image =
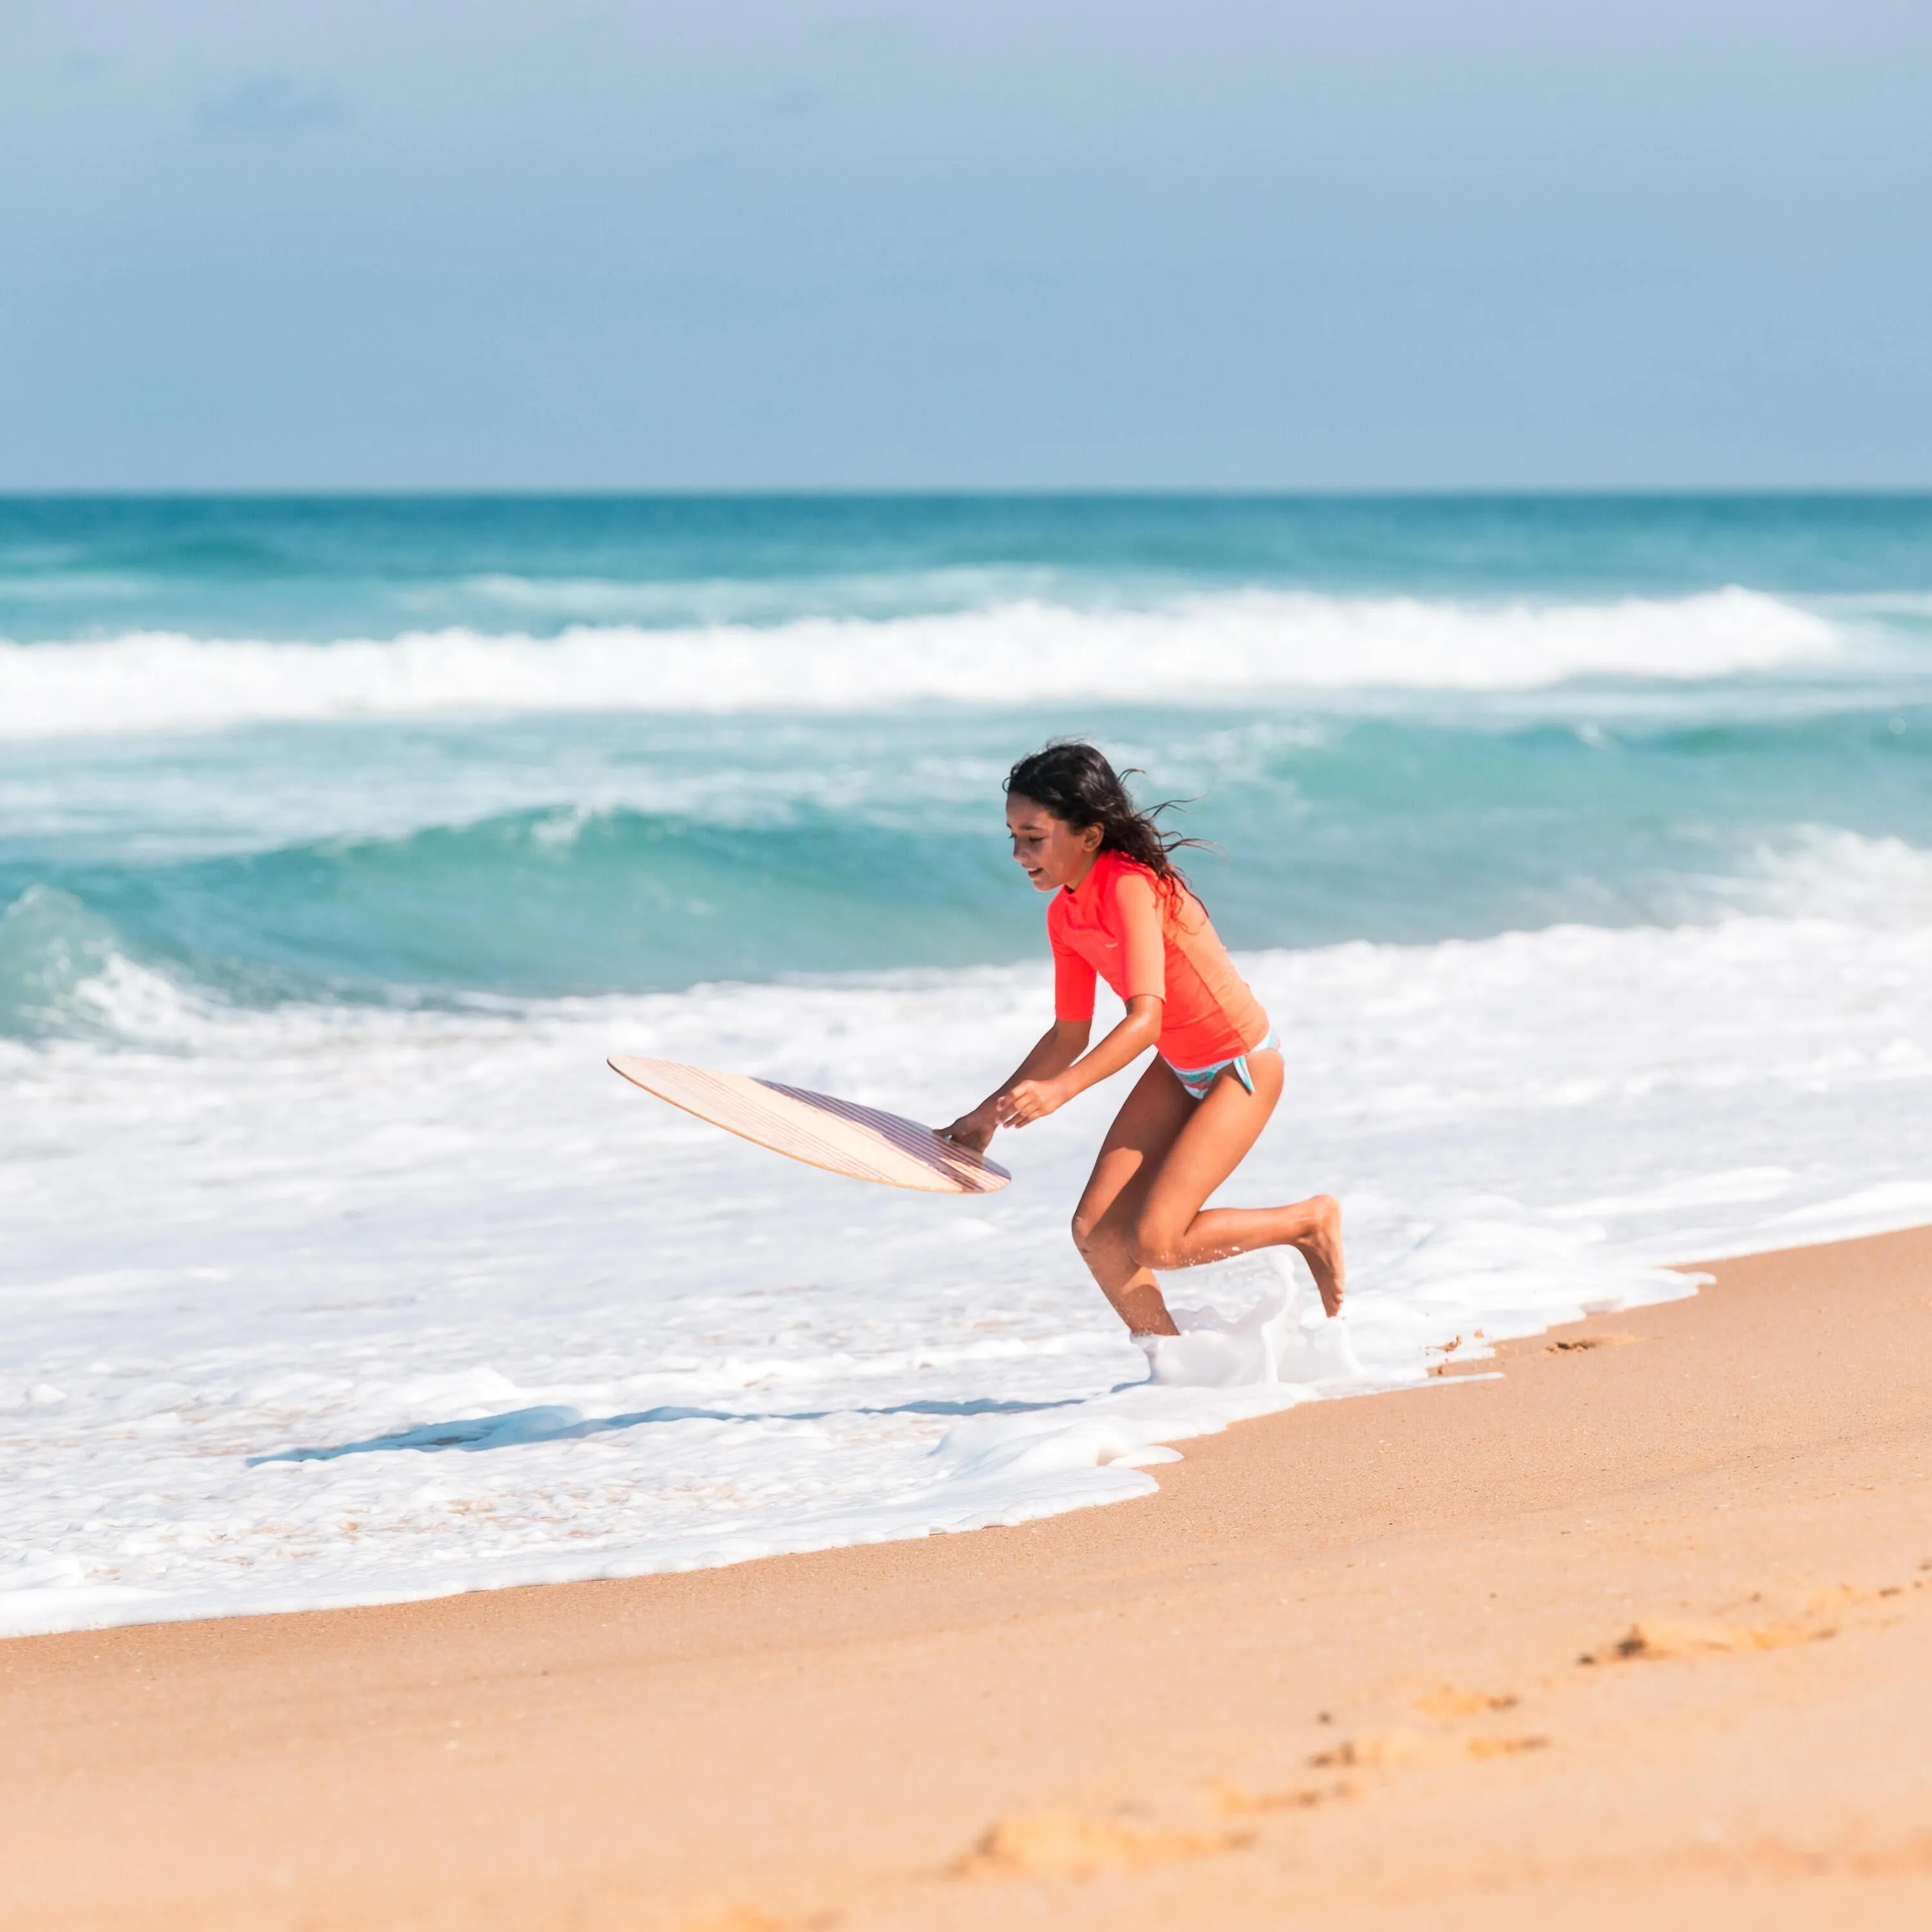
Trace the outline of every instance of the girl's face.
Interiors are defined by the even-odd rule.
[[[1091,868],[1104,835],[1102,827],[1096,824],[1077,829],[1031,800],[1016,794],[1009,795],[1006,814],[1015,857],[1038,891],[1046,892],[1078,885]]]

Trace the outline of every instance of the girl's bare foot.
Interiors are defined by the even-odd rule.
[[[1334,1197],[1324,1195],[1315,1197],[1303,1205],[1315,1223],[1313,1231],[1293,1243],[1306,1261],[1320,1294],[1326,1315],[1332,1318],[1340,1312],[1344,1297],[1346,1270],[1342,1238],[1342,1216],[1340,1203]]]

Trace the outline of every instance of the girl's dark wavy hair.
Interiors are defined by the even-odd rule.
[[[1159,814],[1174,808],[1178,801],[1165,801],[1144,811],[1137,807],[1124,781],[1129,776],[1145,776],[1136,767],[1118,773],[1100,751],[1082,740],[1057,741],[1015,763],[1004,783],[1006,794],[1028,799],[1077,830],[1097,824],[1103,830],[1100,850],[1117,851],[1151,872],[1169,899],[1189,888],[1186,877],[1173,862],[1172,853],[1182,848],[1205,848],[1206,842],[1165,832],[1156,823]]]

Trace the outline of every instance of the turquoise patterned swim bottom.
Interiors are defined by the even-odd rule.
[[[1248,1092],[1254,1092],[1254,1084],[1247,1061],[1246,1053],[1199,1069],[1185,1070],[1174,1066],[1172,1063],[1163,1060],[1194,1100],[1204,1100],[1215,1080],[1221,1073],[1232,1069]],[[1271,1026],[1264,1040],[1250,1052],[1258,1052],[1271,1049],[1280,1050],[1278,1032]]]

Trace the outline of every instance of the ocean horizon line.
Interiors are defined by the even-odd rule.
[[[490,484],[0,485],[0,502],[641,502],[705,501],[781,504],[802,502],[999,502],[1403,503],[1613,503],[1915,502],[1932,500],[1932,481],[1918,484],[1604,484],[1171,485],[1158,484],[1007,485],[932,484],[544,485]]]

